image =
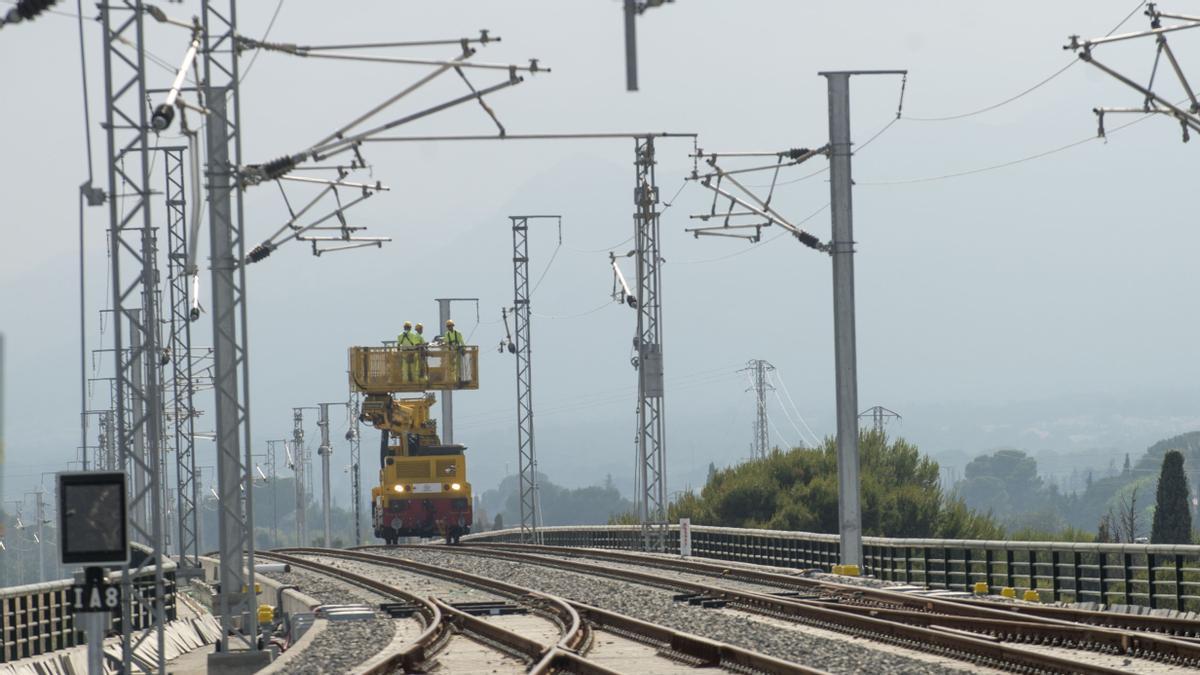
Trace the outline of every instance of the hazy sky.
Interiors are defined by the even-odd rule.
[[[1023,98],[983,114],[942,122],[916,121],[978,110],[1023,92],[1073,60],[1062,48],[1068,35],[1103,36],[1135,7],[1130,0],[1040,3],[684,1],[648,12],[639,22],[641,92],[625,92],[620,3],[608,0],[317,3],[287,0],[269,36],[274,41],[315,44],[462,37],[486,27],[504,41],[481,50],[476,60],[521,63],[533,56],[552,69],[488,99],[510,132],[696,131],[705,150],[770,150],[823,144],[828,135],[824,69],[908,68],[903,118],[854,159],[860,408],[880,403],[906,415],[899,431],[929,452],[977,452],[1001,445],[1050,449],[1131,448],[1196,426],[1195,255],[1200,236],[1187,212],[1196,144],[1181,144],[1178,124],[1153,118],[1101,140],[1008,167],[940,180],[918,180],[1000,165],[1094,136],[1093,106],[1140,106],[1138,95],[1082,62]],[[543,223],[531,237],[532,268],[538,276],[554,258],[532,302],[536,429],[542,471],[568,486],[597,483],[608,473],[626,487],[632,474],[635,374],[629,363],[634,312],[605,302],[612,285],[606,251],[632,234],[633,141],[368,144],[369,176],[393,188],[348,212],[352,221],[395,240],[383,248],[316,257],[294,242],[248,271],[252,426],[256,443],[291,435],[291,407],[345,398],[345,348],[393,338],[404,319],[436,324],[436,296],[479,296],[482,324],[466,305],[455,309],[461,329],[484,348],[481,390],[456,397],[456,440],[467,444],[476,487],[488,488],[516,465],[513,356],[497,353],[499,308],[512,302],[510,214],[562,214],[564,246]],[[77,185],[86,179],[77,26],[70,16],[52,15],[1,30],[0,182],[5,206],[0,254],[0,330],[6,335],[6,485],[14,496],[75,456],[79,438]],[[834,414],[830,263],[786,237],[754,246],[736,240],[691,238],[687,215],[707,208],[709,194],[689,184],[662,217],[663,283],[669,490],[701,483],[708,462],[733,463],[747,454],[754,402],[738,369],[752,357],[774,362],[797,408],[819,437],[832,432]],[[244,160],[255,163],[300,150],[427,72],[426,67],[317,61],[263,52],[242,82]],[[111,346],[111,329],[101,337],[98,311],[108,306],[104,208],[85,212],[89,350]],[[895,117],[901,83],[894,76],[852,79],[853,134],[860,144]],[[100,28],[86,23],[96,182],[104,184]],[[278,190],[262,185],[246,194],[246,227],[253,244],[287,219]],[[828,202],[828,182],[822,175],[779,187],[773,204],[795,221]],[[478,106],[468,105],[410,126],[413,134],[493,133],[494,127]],[[664,199],[673,196],[691,167],[690,141],[660,141],[658,179]],[[1139,78],[1149,72],[1154,46],[1144,41],[1102,48],[1096,56]],[[186,32],[147,23],[147,43],[156,56],[173,65],[186,49]],[[393,112],[395,117],[464,93],[463,83],[447,75]],[[277,3],[240,2],[240,31],[260,37]],[[775,441],[794,442],[800,435],[772,397]],[[1185,67],[1195,62],[1197,35],[1171,36]],[[199,1],[163,6],[181,18],[198,11]],[[411,50],[410,55],[447,59],[453,47]],[[150,86],[168,85],[168,68],[151,65]],[[212,344],[207,316],[194,333],[196,345]],[[828,239],[827,211],[807,226]],[[200,441],[201,464],[213,464],[211,442]],[[160,225],[166,210],[156,196],[153,214]],[[824,166],[820,158],[785,179]],[[471,72],[480,87],[496,76]],[[176,126],[160,142],[177,145]],[[1146,27],[1139,13],[1125,29]],[[91,375],[108,376],[103,359]],[[340,441],[333,462],[346,462]]]

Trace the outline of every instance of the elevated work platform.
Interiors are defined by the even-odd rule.
[[[431,344],[419,347],[352,347],[349,351],[349,368],[351,384],[357,391],[368,394],[413,393],[440,390],[478,390],[478,346],[450,347]]]

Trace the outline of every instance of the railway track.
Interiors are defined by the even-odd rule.
[[[1200,643],[1172,635],[1195,635],[1195,622],[1149,617],[1136,617],[1058,608],[956,601],[853,585],[840,584],[737,566],[613,551],[515,545],[486,545],[455,547],[416,547],[461,555],[480,555],[578,573],[616,578],[670,590],[692,601],[699,601],[875,639],[903,646],[933,649],[951,657],[1006,670],[1049,672],[1129,672],[1128,661],[1120,667],[1104,667],[1092,659],[1072,658],[1072,653],[1049,653],[1045,648],[1091,651],[1193,668],[1200,665]],[[784,594],[750,591],[712,583],[713,578],[782,588]],[[703,581],[689,581],[633,568],[657,568],[709,578]],[[609,564],[582,563],[579,558],[593,558]]]
[[[956,609],[955,605],[1000,611],[1023,617],[1037,617],[1108,628],[1156,633],[1175,637],[1200,639],[1200,621],[1162,616],[1125,614],[1056,606],[997,602],[974,598],[929,597],[880,588],[840,583],[765,570],[740,563],[709,562],[692,559],[670,558],[634,553],[593,549],[582,551],[576,548],[496,543],[492,544],[462,544],[468,546],[535,552],[558,556],[592,558],[699,574],[793,590],[818,593],[847,602],[868,603],[926,611],[984,616],[995,616],[989,612],[974,614],[971,609]]]
[[[412,605],[426,628],[416,639],[401,648],[376,659],[362,671],[368,675],[398,672],[422,672],[442,653],[456,632],[464,633],[479,643],[489,645],[521,660],[530,673],[564,672],[601,675],[623,672],[665,672],[674,668],[717,667],[732,671],[806,675],[816,675],[824,672],[610,611],[500,581],[458,571],[375,554],[341,550],[302,548],[259,553],[262,557],[284,562],[320,574],[330,576]],[[304,556],[321,556],[398,569],[474,587],[509,599],[551,619],[561,629],[558,641],[548,645],[459,609],[437,597],[426,599],[375,578],[311,559]],[[630,670],[623,671],[608,664],[618,664]],[[599,650],[599,642],[609,646]]]

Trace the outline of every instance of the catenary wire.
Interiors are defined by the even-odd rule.
[[[611,299],[596,307],[579,313],[564,315],[548,315],[536,313],[531,311],[531,316],[538,318],[552,320],[560,320],[580,318],[600,311],[611,305],[616,304]]]
[[[634,237],[631,235],[625,239],[612,245],[594,249],[585,249],[574,247],[563,243],[563,248],[578,253],[605,253],[617,248],[633,240]]]
[[[580,253],[604,253],[609,252],[633,240],[634,236],[632,235],[621,241],[609,246],[593,249],[583,249],[574,247],[564,244],[562,246],[569,250]],[[680,186],[668,202],[664,202],[665,206],[659,215],[661,215],[672,206],[689,181],[685,177]]]
[[[530,292],[530,298],[534,295],[544,280],[562,247],[561,243],[556,246],[545,267]]]
[[[278,0],[272,16],[260,41],[264,42],[268,39],[272,29],[279,15],[281,9],[285,0]],[[256,49],[250,59],[246,67],[242,72],[237,84],[242,85],[262,50]]]
[[[1039,89],[1055,79],[1078,63],[1080,59],[1072,59],[1069,63],[1035,84],[1016,94],[993,104],[968,112],[943,116],[922,117],[916,116],[906,116],[905,120],[921,122],[937,122],[958,120],[971,117],[991,111],[1007,105]],[[1144,0],[1136,5],[1122,20],[1107,33],[1105,37],[1110,36],[1118,30],[1146,4]]]
[[[938,175],[901,179],[868,181],[856,180],[855,184],[861,186],[880,186],[903,185],[937,181],[977,174],[1009,167],[1053,155],[1081,145],[1101,139],[1102,137],[1091,135],[1090,136],[1041,152],[1004,162],[966,170]],[[1154,115],[1148,114],[1106,131],[1106,136],[1111,135],[1145,120]]]

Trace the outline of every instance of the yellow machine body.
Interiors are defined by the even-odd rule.
[[[351,383],[354,389],[366,395],[361,407],[360,419],[381,430],[379,482],[372,490],[372,519],[375,535],[389,544],[395,544],[400,537],[444,537],[449,544],[469,532],[473,517],[473,499],[471,486],[467,479],[465,448],[460,445],[442,445],[430,410],[436,401],[432,392],[420,397],[396,398],[393,393],[422,393],[432,390],[478,389],[478,348],[472,345],[459,348],[430,345],[417,348],[353,347],[349,353]]]

